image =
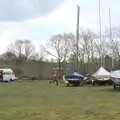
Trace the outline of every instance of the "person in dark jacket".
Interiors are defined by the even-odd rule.
[[[4,72],[0,71],[0,82],[3,82],[3,73]]]

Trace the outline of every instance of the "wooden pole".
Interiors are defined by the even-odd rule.
[[[80,8],[78,4],[77,7],[77,24],[76,37],[76,69],[78,73],[79,71],[79,58],[78,60],[79,54],[79,20],[80,12]]]
[[[113,43],[112,36],[111,23],[111,12],[109,7],[109,30],[110,34],[109,32],[110,36],[109,34],[110,39],[111,43],[112,41]],[[112,60],[111,70],[112,70],[114,66],[114,62],[113,57],[112,55],[111,62]]]
[[[101,28],[101,1],[99,0],[99,32],[100,44],[102,45],[101,32],[102,31]],[[103,50],[101,48],[102,53],[101,54],[101,62],[100,64],[102,67],[103,63],[103,59],[102,61],[103,57]]]
[[[100,44],[102,44],[101,35],[101,30],[102,32],[101,27],[101,1],[99,0],[99,34],[100,40]],[[103,64],[103,60],[102,62],[103,57],[103,53],[101,55],[101,56],[100,60],[101,58],[100,63],[101,61],[100,65],[102,66]],[[101,48],[102,53],[103,51],[102,50]]]

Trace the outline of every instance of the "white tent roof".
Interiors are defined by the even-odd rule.
[[[100,67],[92,76],[97,78],[102,77],[110,77],[110,72],[109,72],[105,69],[102,67]]]

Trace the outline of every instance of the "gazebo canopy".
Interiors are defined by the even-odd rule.
[[[102,67],[101,67],[91,76],[96,78],[98,78],[96,79],[103,78],[103,79],[106,78],[110,78],[110,72],[109,72],[105,69]]]

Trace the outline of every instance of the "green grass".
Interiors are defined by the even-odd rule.
[[[0,84],[0,120],[119,120],[120,116],[120,91],[115,91],[112,86],[96,87],[89,86],[79,87],[66,87],[63,85],[58,86],[58,87],[53,84],[49,84],[46,82],[26,82],[16,83],[17,82],[10,84]]]

